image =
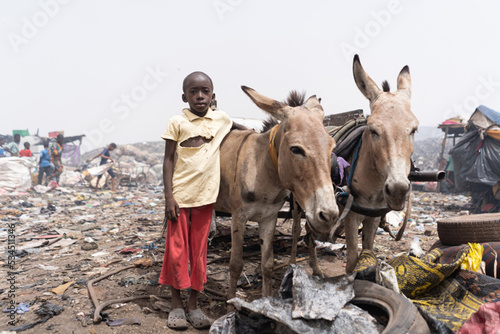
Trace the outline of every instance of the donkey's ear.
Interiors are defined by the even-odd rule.
[[[376,98],[380,95],[381,91],[375,82],[367,75],[362,66],[359,59],[359,55],[355,55],[353,63],[353,72],[355,81],[359,89],[362,93],[371,103],[376,100]]]
[[[411,78],[408,65],[407,67],[406,65],[401,71],[398,76],[397,81],[397,90],[403,92],[407,94],[408,98],[411,98]]]
[[[320,103],[321,99],[316,98],[316,96],[314,95],[310,97],[309,97],[305,103],[304,102],[304,107],[305,107],[309,110],[319,113],[322,116],[324,116],[324,111]]]
[[[284,120],[286,116],[285,113],[285,108],[287,105],[283,103],[270,98],[263,95],[257,92],[253,89],[245,86],[241,86],[242,89],[258,107],[267,112],[279,120]]]

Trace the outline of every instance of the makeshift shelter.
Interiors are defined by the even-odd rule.
[[[86,135],[79,135],[75,136],[65,136],[63,140],[64,146],[62,157],[62,161],[64,166],[77,167],[81,165],[82,161],[80,147],[82,142],[82,138]],[[51,143],[55,141],[56,136],[60,133],[63,134],[63,132],[52,132],[48,134],[50,139],[51,139]]]
[[[500,181],[500,113],[481,105],[474,112],[470,118],[467,125],[466,132],[461,139],[450,152],[454,167],[456,188],[461,191],[470,191],[474,195],[481,194],[477,200],[481,200],[484,204],[485,195],[494,197],[487,201],[491,205],[485,210],[481,209],[481,211],[497,211],[493,207],[500,209],[500,203],[496,204],[492,202],[496,194],[492,191],[493,187],[499,189],[497,185]]]

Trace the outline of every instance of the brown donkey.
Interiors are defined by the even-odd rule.
[[[335,144],[322,124],[324,113],[318,99],[314,95],[299,106],[294,107],[259,94],[253,89],[242,86],[243,90],[257,106],[282,122],[270,131],[263,133],[234,130],[230,132],[221,145],[221,182],[219,195],[214,209],[232,214],[232,224],[231,229],[232,239],[230,265],[230,281],[227,298],[235,297],[238,279],[243,269],[243,245],[245,225],[248,220],[259,222],[259,233],[261,244],[261,264],[263,280],[263,296],[268,296],[272,294],[273,249],[273,238],[278,214],[290,192],[306,213],[308,228],[315,233],[318,238],[328,238],[338,217],[338,211],[330,175],[330,157]]]
[[[399,74],[397,80],[397,91],[391,93],[388,83],[384,81],[382,91],[366,73],[356,54],[353,64],[353,72],[355,81],[360,91],[370,102],[371,115],[367,118],[367,127],[363,134],[357,164],[353,173],[350,191],[358,205],[368,208],[376,208],[387,207],[393,210],[402,210],[410,190],[410,182],[408,178],[411,166],[411,158],[414,148],[414,136],[419,124],[410,107],[411,87],[411,80],[408,66],[404,67]],[[343,221],[345,228],[345,232],[347,247],[347,264],[346,269],[348,273],[354,270],[358,257],[358,227],[363,222],[363,229],[362,248],[372,250],[376,231],[381,217],[369,217],[350,211]]]

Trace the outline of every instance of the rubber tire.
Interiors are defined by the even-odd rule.
[[[387,313],[389,320],[383,332],[382,333],[387,334],[391,333],[398,334],[430,334],[431,332],[426,322],[417,309],[409,299],[375,283],[363,280],[355,280],[354,285],[355,297],[349,302],[363,309],[363,305],[375,306],[382,309]]]
[[[442,244],[447,245],[456,245],[467,244],[468,242],[475,243],[496,242],[500,242],[500,213],[488,213],[484,214],[480,214],[459,216],[441,219],[437,223],[437,229],[439,238]]]

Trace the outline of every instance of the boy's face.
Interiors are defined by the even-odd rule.
[[[201,75],[196,75],[188,79],[184,93],[182,96],[183,101],[189,104],[191,111],[196,115],[201,117],[205,115],[209,108],[211,102],[215,97],[210,79],[205,76],[200,74]]]

